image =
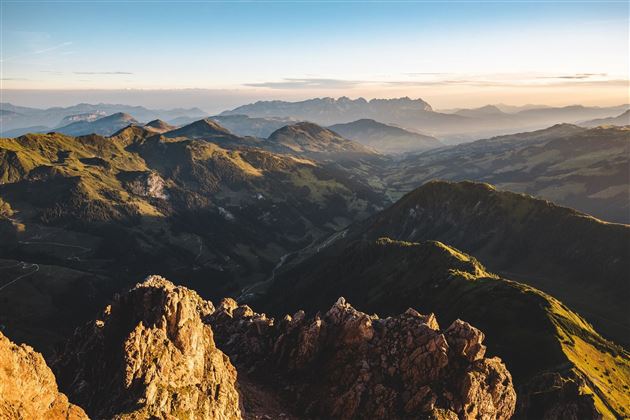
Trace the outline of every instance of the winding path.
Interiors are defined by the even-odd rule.
[[[80,255],[86,254],[92,251],[92,248],[76,245],[67,244],[56,242],[31,241],[18,241],[19,244],[26,245],[49,245],[61,247],[80,249],[81,251],[75,255],[65,258],[68,260],[72,260],[81,261]]]
[[[15,283],[21,279],[22,279],[31,275],[39,271],[40,267],[38,264],[34,264],[22,262],[21,262],[17,265],[20,265],[22,269],[28,269],[33,267],[36,269],[30,272],[19,276],[14,279],[6,284],[0,287],[0,291]],[[5,267],[3,268],[7,268],[9,267]]]

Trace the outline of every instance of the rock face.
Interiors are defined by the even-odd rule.
[[[520,406],[517,410],[517,417],[522,418],[563,419],[567,420],[592,419],[603,419],[603,415],[597,411],[593,395],[583,391],[585,384],[585,378],[573,372],[565,377],[555,372],[549,372],[537,377],[528,384],[522,394],[524,398],[518,402]]]
[[[5,419],[77,420],[88,418],[84,411],[75,405],[69,403],[66,395],[58,391],[54,375],[44,360],[41,354],[36,352],[30,347],[26,345],[17,345],[9,340],[0,331],[0,418]]]
[[[231,299],[224,299],[218,309],[192,291],[175,285],[159,276],[151,276],[128,292],[114,297],[98,319],[78,330],[53,361],[61,388],[94,419],[231,419],[294,418],[369,419],[462,419],[506,419],[514,414],[516,399],[511,376],[499,358],[485,358],[484,334],[465,322],[458,320],[442,331],[433,314],[422,315],[411,308],[399,316],[383,319],[357,311],[341,297],[326,314],[308,318],[302,310],[277,322]],[[84,419],[88,416],[57,390],[55,378],[41,356],[26,346],[16,346],[0,334],[0,418],[57,419]],[[243,377],[237,386],[235,369],[226,355],[215,346],[213,329],[218,343],[243,371]]]
[[[113,303],[105,308],[100,319],[78,330],[53,363],[62,388],[68,390],[71,398],[86,409],[90,416],[97,418],[196,418],[229,419],[240,418],[239,397],[235,386],[236,372],[226,355],[216,348],[211,328],[201,322],[201,317],[209,315],[214,309],[210,303],[203,300],[193,291],[175,285],[158,276],[151,276],[127,293],[116,297]]]
[[[277,322],[253,311],[247,306],[238,306],[233,299],[224,299],[218,308],[208,319],[217,337],[217,342],[238,366],[283,386],[299,413],[307,417],[350,419],[357,418],[387,419],[398,418],[508,418],[514,413],[516,397],[510,374],[498,358],[484,358],[483,333],[466,323],[458,320],[441,332],[434,315],[422,315],[411,309],[399,316],[383,319],[360,312],[340,298],[327,313],[309,319],[300,311]]]

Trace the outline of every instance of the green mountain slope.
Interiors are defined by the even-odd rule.
[[[300,249],[341,228],[382,208],[388,200],[348,172],[309,160],[247,147],[226,149],[206,139],[164,138],[140,127],[128,127],[110,138],[98,136],[71,137],[59,134],[35,135],[0,140],[0,198],[6,211],[0,224],[0,253],[8,258],[33,264],[44,264],[118,279],[123,283],[156,272],[177,277],[209,298],[228,295],[251,283],[266,279],[281,256]],[[0,280],[0,287],[12,281],[10,276]]]
[[[630,383],[630,366],[627,352],[603,338],[583,319],[554,298],[529,286],[501,278],[489,272],[475,259],[439,242],[402,242],[384,238],[352,241],[343,238],[278,276],[260,302],[266,302],[266,308],[276,314],[303,308],[312,311],[323,310],[341,294],[352,300],[361,311],[392,314],[410,307],[426,312],[430,311],[449,322],[461,317],[487,333],[488,352],[502,357],[513,376],[518,392],[518,415],[529,418],[577,416],[574,418],[609,417],[624,417],[629,403],[627,390]]]
[[[131,115],[121,112],[110,115],[94,120],[80,120],[58,128],[55,128],[54,131],[68,135],[76,136],[94,134],[109,136],[122,128],[132,124],[138,124],[138,121],[134,119]]]
[[[531,285],[555,296],[583,315],[608,337],[623,345],[629,345],[630,318],[624,309],[630,297],[630,285],[627,280],[627,274],[630,270],[630,226],[606,223],[573,210],[525,195],[497,190],[488,185],[468,182],[453,183],[445,182],[431,182],[413,191],[381,213],[352,227],[346,238],[376,238],[386,236],[405,241],[438,240],[454,246],[484,262],[491,270]]]
[[[630,137],[628,128],[604,127],[590,129],[564,124],[537,131],[494,138],[428,152],[409,157],[391,167],[384,180],[396,198],[431,179],[460,180],[470,180],[490,183],[504,189],[534,195],[587,213],[611,222],[630,223]]]
[[[333,157],[337,159],[344,157],[370,157],[376,155],[374,151],[366,147],[355,141],[349,140],[330,130],[309,122],[302,122],[283,127],[272,133],[267,140],[267,143],[276,147],[281,151],[299,154],[310,157]]]
[[[381,123],[377,121],[369,119],[362,119],[353,122],[342,124],[336,124],[329,127],[333,131],[349,139],[354,140],[364,145],[383,153],[389,153],[396,154],[426,150],[439,147],[443,145],[439,140],[433,137],[413,132],[397,127]]]

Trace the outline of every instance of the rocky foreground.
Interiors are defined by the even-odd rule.
[[[516,397],[510,374],[499,358],[484,358],[483,333],[463,321],[457,321],[442,331],[433,315],[422,315],[411,309],[399,316],[383,319],[357,311],[341,298],[324,314],[308,317],[303,311],[276,321],[225,298],[217,308],[190,290],[157,276],[151,276],[125,294],[115,296],[98,319],[79,329],[52,362],[60,388],[92,418],[138,419],[155,418],[224,419],[253,418],[371,418],[375,419],[408,418],[508,418],[514,413]],[[86,418],[85,413],[58,392],[54,377],[41,356],[26,346],[16,346],[3,336],[0,345],[0,418]]]
[[[299,413],[309,418],[337,418],[344,419],[365,418],[378,419],[430,417],[445,418],[509,418],[514,411],[516,398],[510,374],[498,358],[484,358],[483,333],[459,319],[442,332],[434,315],[422,315],[411,308],[399,316],[383,319],[360,312],[340,298],[327,313],[308,319],[302,310],[277,322],[254,312],[247,305],[239,306],[231,299],[224,299],[209,320],[219,342],[235,363],[262,378],[273,377],[273,382],[279,384]]]
[[[89,418],[80,407],[70,403],[65,394],[59,393],[55,377],[40,353],[35,352],[30,346],[14,344],[0,332],[0,419],[9,419],[80,420]]]

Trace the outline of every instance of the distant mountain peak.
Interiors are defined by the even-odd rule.
[[[190,126],[201,127],[207,128],[215,131],[219,131],[225,133],[230,133],[228,132],[230,131],[223,127],[215,121],[211,119],[207,118],[205,118],[197,121],[191,124],[190,125]]]
[[[503,116],[507,115],[500,108],[494,105],[486,105],[478,108],[466,109],[461,109],[455,112],[456,116],[457,115],[476,118],[480,117]]]
[[[325,135],[331,137],[342,139],[347,141],[349,140],[344,139],[336,133],[326,128],[310,122],[299,122],[294,124],[290,124],[280,128],[270,135],[268,141],[277,142],[287,136],[293,136],[315,138],[315,137]]]
[[[156,119],[147,123],[144,127],[156,132],[163,133],[175,129],[175,126],[173,126],[160,119]]]
[[[209,118],[205,118],[166,133],[168,137],[180,137],[199,138],[217,136],[234,136],[230,131],[213,120]]]
[[[581,122],[580,125],[587,127],[606,126],[625,126],[630,125],[630,108],[624,112],[618,115],[606,118],[595,119]]]
[[[443,144],[436,138],[415,132],[412,132],[396,126],[390,125],[368,118],[364,118],[352,122],[333,125],[329,127],[330,129],[346,138],[356,141],[362,144],[384,153],[390,153],[394,154],[410,152],[415,152],[443,146]]]
[[[118,112],[91,121],[89,120],[80,120],[58,128],[54,130],[65,134],[78,136],[79,135],[96,134],[105,136],[109,136],[118,131],[130,125],[138,125],[139,123],[132,115],[122,112]]]
[[[282,128],[291,131],[306,131],[314,133],[324,132],[329,130],[321,126],[311,122],[303,121],[305,122],[296,122],[298,123],[288,125]]]
[[[119,112],[106,116],[100,119],[101,120],[112,120],[116,119],[128,121],[133,121],[137,122],[133,116],[127,113],[123,112]]]
[[[400,113],[411,114],[431,112],[432,108],[429,104],[420,98],[412,99],[408,97],[388,99],[372,99],[368,101],[363,98],[352,99],[345,96],[337,98],[327,97],[310,99],[297,102],[275,101],[263,101],[241,106],[229,111],[224,111],[221,115],[245,114],[251,117],[289,117],[301,120],[313,121],[325,125],[356,120],[362,118],[391,115],[387,120],[400,118]]]
[[[476,109],[481,110],[489,112],[501,113],[504,112],[500,110],[497,106],[493,105],[486,105]]]
[[[298,123],[287,125],[275,131],[269,136],[268,141],[287,148],[294,152],[319,153],[349,153],[374,154],[374,152],[358,143],[343,137],[331,130],[310,122],[298,122]]]

